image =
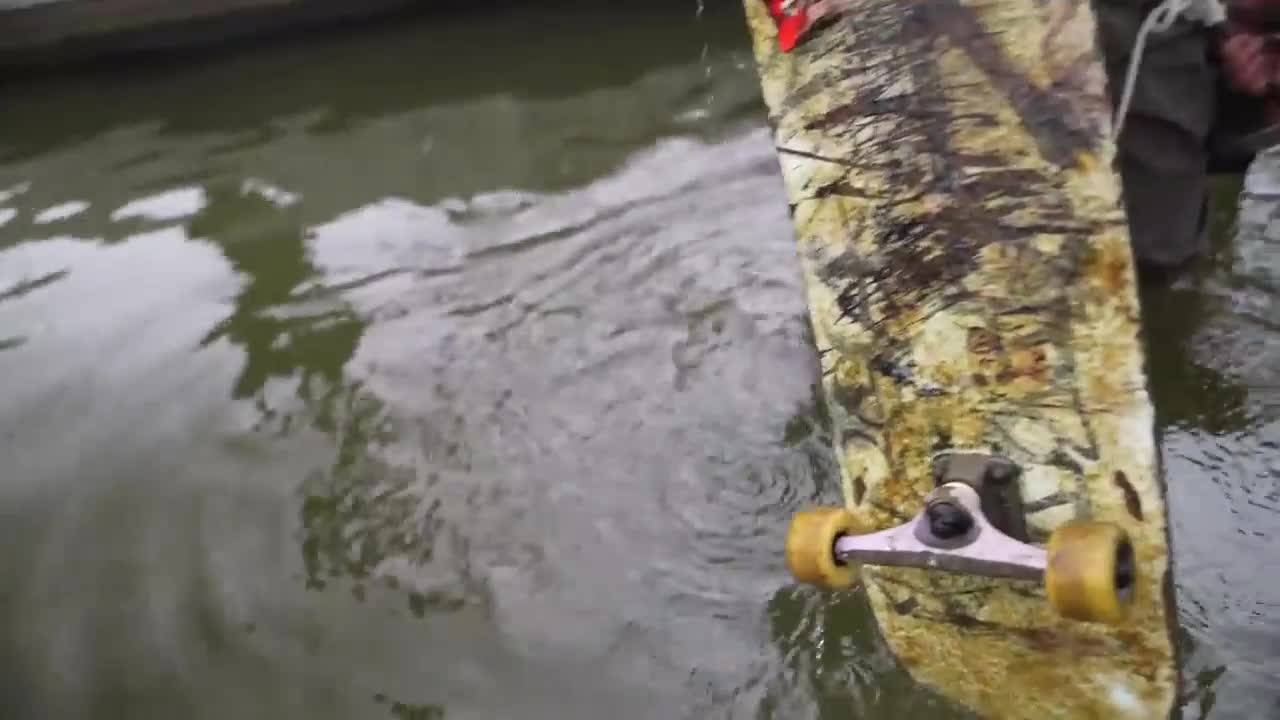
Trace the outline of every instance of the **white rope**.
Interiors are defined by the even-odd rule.
[[[1152,32],[1166,32],[1180,16],[1185,16],[1188,20],[1199,21],[1209,27],[1225,21],[1225,12],[1218,0],[1162,0],[1145,18],[1137,33],[1130,58],[1122,95],[1114,116],[1112,137],[1114,141],[1118,140],[1128,111],[1141,62],[1148,34]]]

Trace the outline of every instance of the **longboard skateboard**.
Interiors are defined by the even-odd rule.
[[[1113,156],[1108,88],[1088,0],[743,0],[796,237],[842,481],[844,506],[804,510],[793,517],[784,552],[795,577],[832,589],[864,585],[882,635],[910,675],[940,694],[987,718],[1169,718],[1179,689],[1165,501],[1143,364],[1135,273]]]

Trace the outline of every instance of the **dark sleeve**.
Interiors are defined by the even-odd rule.
[[[1260,34],[1266,34],[1280,30],[1280,3],[1275,0],[1230,0],[1226,3],[1228,19],[1233,25],[1241,30]]]
[[[1135,257],[1143,266],[1176,266],[1205,251],[1205,203],[1208,196],[1208,164],[1207,141],[1216,113],[1216,73],[1209,63],[1210,32],[1199,23],[1179,19],[1168,32],[1149,34],[1122,134],[1117,143],[1117,161]],[[1113,106],[1119,101],[1138,29],[1155,3],[1140,3],[1122,0],[1096,0],[1094,6]]]

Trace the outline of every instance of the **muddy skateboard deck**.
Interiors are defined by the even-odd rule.
[[[810,3],[743,0],[796,236],[842,478],[844,506],[797,513],[788,534],[787,559],[796,577],[830,587],[864,586],[886,642],[914,678],[984,718],[1169,718],[1176,701],[1178,677],[1165,503],[1143,363],[1135,273],[1113,157],[1108,91],[1091,8],[1085,0],[838,0]]]

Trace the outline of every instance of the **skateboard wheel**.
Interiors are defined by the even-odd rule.
[[[857,534],[858,524],[854,516],[844,507],[823,507],[798,512],[793,515],[786,539],[785,552],[788,569],[797,580],[829,589],[839,589],[850,588],[858,583],[858,566],[838,563],[835,556],[835,542],[841,535]]]
[[[1063,525],[1053,532],[1049,541],[1044,579],[1049,601],[1061,616],[1081,621],[1117,624],[1125,619],[1132,598],[1136,572],[1132,545],[1125,531],[1116,525],[1098,522],[1077,522]]]

